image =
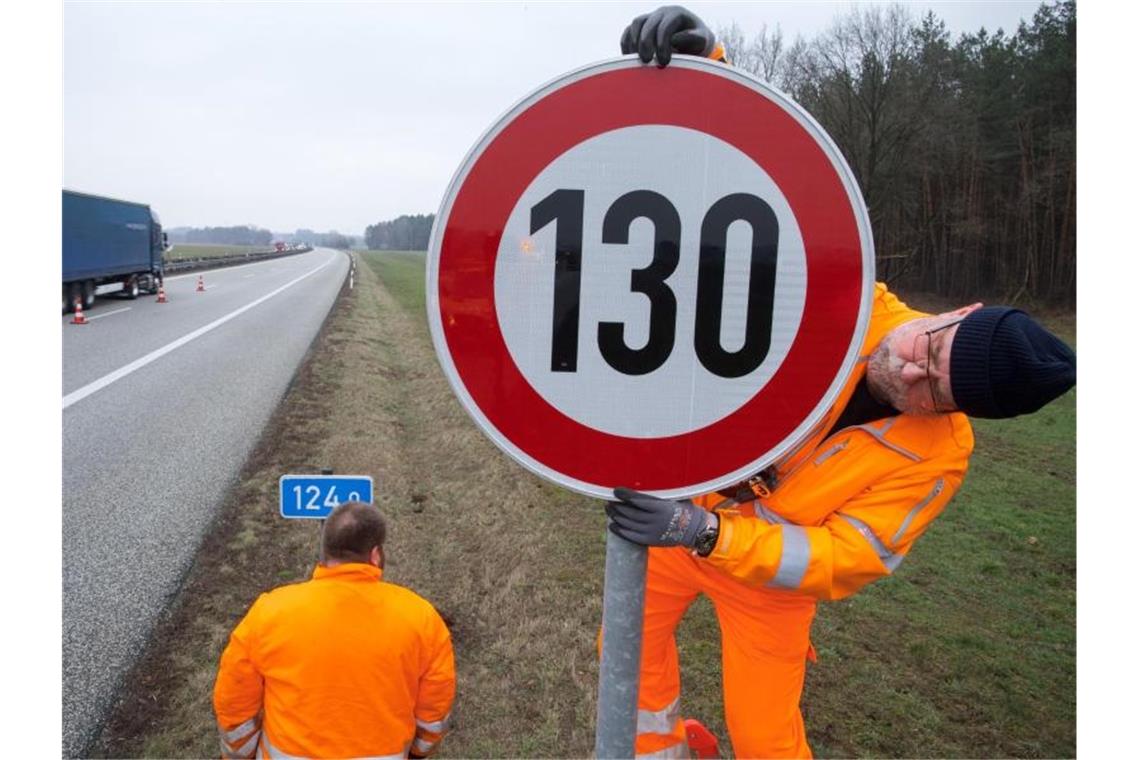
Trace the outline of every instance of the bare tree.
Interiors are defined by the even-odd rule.
[[[758,33],[750,40],[746,40],[744,33],[735,21],[726,27],[722,27],[717,31],[718,37],[725,46],[729,59],[733,66],[749,72],[758,78],[779,88],[784,74],[786,56],[782,31],[778,25],[770,32],[767,24],[763,25]]]
[[[779,29],[764,28],[752,39],[735,23],[719,30],[731,62],[788,94],[816,118],[842,151],[862,188],[874,228],[880,277],[956,297],[983,295],[1071,302],[1075,298],[1076,214],[1075,112],[1076,18],[1074,0],[1053,0],[1052,5],[1042,4],[1030,24],[1022,23],[1014,36],[980,30],[952,42],[944,23],[928,12],[917,24],[903,5],[858,7],[841,15],[823,35],[786,45]]]
[[[820,119],[839,131],[850,154],[848,158],[862,186],[867,203],[873,216],[879,211],[878,204],[888,196],[887,176],[907,158],[907,150],[920,129],[922,104],[914,101],[915,90],[911,85],[914,77],[916,52],[909,13],[901,5],[875,6],[854,9],[836,21],[829,32],[817,38],[811,49],[814,79],[818,83],[813,104]]]

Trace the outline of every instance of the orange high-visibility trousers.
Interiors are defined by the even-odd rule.
[[[688,757],[686,739],[680,711],[680,673],[674,632],[685,611],[701,592],[707,595],[714,605],[722,633],[723,692],[726,722],[736,757],[811,757],[799,704],[808,656],[812,656],[809,637],[816,601],[804,595],[748,587],[681,548],[649,548],[638,709],[637,754],[664,757]]]

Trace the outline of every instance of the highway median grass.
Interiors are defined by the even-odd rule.
[[[424,254],[411,252],[360,253],[356,289],[343,295],[203,546],[194,567],[138,667],[127,679],[119,706],[94,751],[97,756],[202,757],[218,752],[209,699],[218,658],[230,631],[260,591],[309,576],[316,554],[317,526],[277,516],[277,477],[326,467],[375,477],[378,504],[389,519],[387,579],[410,587],[433,602],[451,623],[460,685],[453,727],[438,757],[584,757],[592,754],[605,529],[602,502],[565,491],[534,477],[495,448],[461,409],[435,360],[424,313]],[[812,637],[820,660],[809,666],[803,705],[812,750],[820,757],[1070,757],[1075,755],[1075,392],[1037,414],[1009,421],[976,423],[977,451],[963,489],[892,577],[841,603],[821,603]],[[679,629],[684,711],[716,731],[728,752],[721,702],[719,631],[711,605],[700,599]],[[1058,315],[1054,327],[1072,339],[1072,316]]]
[[[212,258],[243,254],[258,251],[269,251],[274,249],[272,245],[253,246],[249,245],[223,245],[201,244],[177,244],[164,254],[165,261],[174,261],[191,260],[203,258]]]

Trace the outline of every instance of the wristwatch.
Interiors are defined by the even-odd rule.
[[[709,512],[709,518],[700,530],[697,535],[693,545],[693,553],[698,556],[703,557],[707,557],[712,551],[716,545],[719,535],[719,517],[714,513]]]

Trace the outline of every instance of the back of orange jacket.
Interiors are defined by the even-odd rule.
[[[234,631],[222,656],[214,692],[214,705],[225,757],[346,757],[403,758],[411,752],[422,757],[431,753],[446,731],[455,691],[455,673],[450,635],[438,613],[427,601],[405,588],[382,581],[382,569],[366,564],[349,563],[330,568],[318,565],[310,581],[281,587],[260,596]]]

